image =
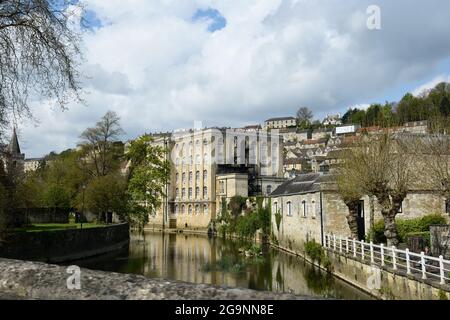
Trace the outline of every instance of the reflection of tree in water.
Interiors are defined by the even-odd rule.
[[[316,267],[305,264],[304,268],[302,268],[304,277],[306,281],[308,288],[315,294],[327,297],[330,296],[336,297],[336,286],[335,281],[332,275],[324,272],[317,268]]]

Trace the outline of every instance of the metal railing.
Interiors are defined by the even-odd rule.
[[[406,272],[406,274],[420,274],[422,279],[436,279],[442,284],[450,283],[450,260],[445,260],[442,255],[438,257],[433,257],[425,254],[424,252],[419,253],[410,252],[409,249],[402,250],[398,249],[394,246],[388,247],[383,244],[377,245],[372,242],[367,243],[363,240],[360,241],[330,234],[325,234],[325,247],[339,253],[349,255],[371,264],[383,267],[389,267],[393,270]]]

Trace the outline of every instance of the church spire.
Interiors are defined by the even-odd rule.
[[[11,155],[20,155],[21,153],[15,126],[13,132],[10,143],[9,142],[8,150]]]

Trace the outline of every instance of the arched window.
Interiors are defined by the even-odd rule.
[[[208,175],[208,174],[207,170],[204,170],[203,173],[203,181],[206,183]]]
[[[193,197],[192,192],[193,192],[192,188],[189,188],[188,191],[188,198],[191,199],[192,199],[192,195]]]
[[[197,183],[200,179],[200,171],[196,171],[196,174],[195,177]]]
[[[206,203],[203,207],[203,210],[204,214],[208,214],[209,212],[209,208],[207,204]]]
[[[192,171],[190,172],[189,173],[189,183],[192,183],[193,175]]]
[[[182,183],[185,183],[186,179],[186,174],[184,171],[182,174]]]
[[[196,215],[200,214],[200,205],[196,204],[198,205],[195,205],[195,213]]]
[[[185,205],[182,205],[181,208],[181,214],[184,214],[185,212]]]
[[[196,157],[196,163],[198,166],[201,162],[201,159],[199,154],[197,154]]]
[[[292,204],[289,200],[287,203],[287,216],[292,216]]]
[[[204,163],[208,163],[209,159],[208,154],[206,153],[204,153],[203,157],[203,161]]]
[[[177,205],[175,205],[175,214],[177,215],[179,212],[179,206]]]
[[[205,187],[203,189],[203,198],[207,199],[208,197],[208,189],[209,188]]]
[[[176,188],[176,190],[175,195],[177,199],[179,196],[179,188]]]
[[[192,205],[189,205],[188,208],[188,214],[192,214]]]
[[[184,188],[182,188],[182,198],[184,199],[186,196],[186,189]]]
[[[200,195],[200,188],[198,187],[196,187],[195,192],[195,198],[198,199]]]

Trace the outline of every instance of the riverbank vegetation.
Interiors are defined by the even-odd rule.
[[[229,236],[235,236],[247,239],[254,239],[259,230],[264,238],[270,236],[271,218],[271,213],[270,204],[264,207],[264,199],[260,197],[248,199],[244,197],[236,196],[231,198],[228,205],[222,203],[222,211],[220,216],[215,223],[218,225],[218,232],[222,237]]]
[[[54,210],[54,212],[77,212],[79,217],[89,215],[89,221],[96,223],[108,223],[108,214],[116,213],[120,220],[129,222],[133,226],[142,226],[147,222],[148,214],[155,211],[164,192],[164,185],[169,173],[168,161],[164,160],[165,148],[153,146],[151,138],[147,136],[141,137],[126,147],[119,139],[123,133],[120,123],[120,118],[113,112],[108,112],[92,127],[88,128],[81,134],[78,148],[67,150],[59,154],[53,152],[46,156],[35,171],[24,172],[18,168],[6,171],[0,164],[0,186],[2,190],[0,200],[0,227],[11,229],[28,226],[18,226],[14,214],[22,211],[27,212],[36,208]],[[154,190],[150,194],[147,190]]]

